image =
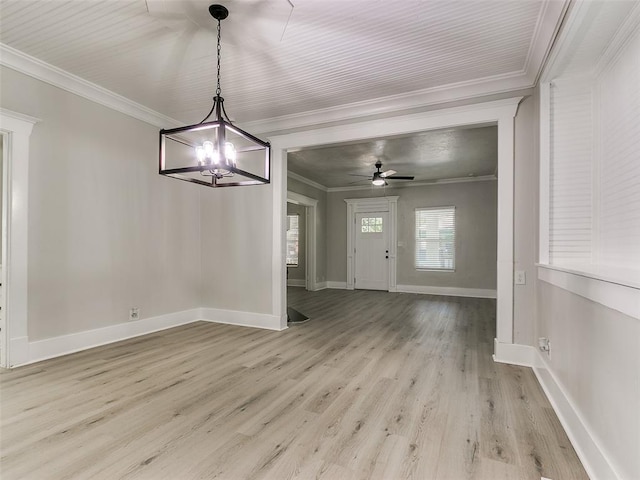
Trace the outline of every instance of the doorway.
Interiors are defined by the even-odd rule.
[[[3,201],[2,210],[2,261],[2,317],[3,323],[0,353],[0,366],[7,368],[29,362],[29,350],[27,320],[27,272],[28,224],[28,178],[29,140],[33,127],[39,120],[19,113],[0,108],[0,134],[3,138],[2,147],[2,197]]]
[[[289,202],[287,204],[286,262],[287,268],[287,287],[303,287],[307,290],[306,265],[307,251],[306,253],[307,207]]]
[[[321,126],[298,132],[271,136],[273,167],[273,210],[274,234],[272,246],[273,256],[272,314],[280,319],[280,328],[286,328],[286,274],[283,256],[284,250],[284,225],[286,217],[287,167],[287,150],[388,136],[459,126],[497,124],[498,131],[498,223],[497,274],[497,300],[495,349],[497,358],[501,357],[503,350],[513,344],[513,246],[514,224],[513,218],[514,204],[514,119],[522,96],[494,101],[365,121],[354,119],[350,124]],[[353,289],[353,270],[351,250],[353,243],[348,242],[347,289]],[[393,238],[390,244],[390,264],[397,243]]]
[[[318,200],[293,192],[288,191],[286,200],[287,207],[291,204],[303,209],[297,211],[300,213],[299,222],[304,224],[304,285],[307,290],[312,291],[317,290],[316,271],[316,242],[317,208]],[[285,223],[289,222],[287,217]],[[285,257],[285,267],[287,262]],[[298,258],[299,263],[302,260]],[[304,211],[304,215],[300,214]]]

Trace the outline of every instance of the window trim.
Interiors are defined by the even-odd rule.
[[[456,232],[457,228],[456,219],[456,205],[442,205],[444,206],[420,207],[416,207],[414,210],[414,268],[416,271],[427,272],[452,273],[456,272],[456,241],[457,237]],[[418,247],[417,230],[418,225],[417,222],[417,216],[419,211],[428,211],[431,210],[451,210],[453,213],[453,222],[454,226],[453,239],[453,254],[452,258],[453,262],[453,268],[445,268],[419,267],[417,264],[417,251]]]

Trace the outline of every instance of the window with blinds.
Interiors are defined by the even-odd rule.
[[[640,108],[640,26],[637,26],[627,42],[622,42],[619,50],[610,52],[606,58],[595,56],[592,64],[580,76],[573,72],[557,77],[549,83],[549,139],[548,258],[550,264],[588,271],[593,267],[608,267],[639,270],[640,261]]]
[[[419,208],[415,210],[415,268],[426,270],[445,270],[450,271],[455,269],[455,207]]]
[[[286,266],[298,266],[299,226],[299,214],[293,214],[291,215],[287,215],[286,249]]]

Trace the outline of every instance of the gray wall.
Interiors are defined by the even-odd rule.
[[[297,214],[299,217],[298,253],[298,266],[295,267],[291,266],[287,267],[288,271],[288,280],[306,280],[306,210],[305,206],[287,203],[287,214],[290,215]]]
[[[397,285],[407,285],[491,289],[496,289],[497,235],[497,182],[493,181],[474,182],[415,187],[372,189],[342,192],[329,192],[328,197],[328,280],[346,282],[346,198],[359,198],[381,196],[398,196],[398,245],[398,258]],[[456,272],[435,272],[417,271],[414,265],[415,243],[415,209],[421,207],[456,206]]]
[[[200,218],[199,187],[159,176],[157,172],[157,128],[27,76],[3,67],[1,71],[0,102],[3,108],[40,118],[41,122],[35,125],[30,139],[28,281],[28,334],[31,341],[103,327],[128,321],[129,308],[137,306],[143,318],[194,308],[200,305]]]
[[[327,280],[327,228],[327,193],[321,190],[291,178],[287,178],[287,190],[293,192],[318,200],[317,209],[316,234],[316,282],[323,282]]]

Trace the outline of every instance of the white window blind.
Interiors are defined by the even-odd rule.
[[[286,250],[286,262],[287,266],[298,266],[299,224],[299,214],[293,214],[291,215],[287,215]]]
[[[626,285],[636,285],[640,278],[640,20],[638,4],[622,2],[604,2],[585,13],[587,21],[580,27],[581,34],[562,47],[563,61],[552,67],[553,78],[548,84],[548,104],[542,110],[549,120],[548,138],[542,131],[543,148],[547,149],[548,165],[542,164],[542,171],[548,171],[547,183],[549,196],[541,199],[544,214],[548,214],[548,232],[541,228],[541,257],[548,258],[548,263],[593,275],[606,275],[607,279]]]
[[[599,178],[597,196],[598,217],[597,228],[598,255],[595,260],[600,263],[617,267],[640,268],[640,30],[610,65],[599,77],[597,82],[599,122],[599,161],[597,166]]]
[[[550,140],[550,166],[549,257],[552,264],[582,263],[591,261],[592,203],[592,88],[589,80],[554,80],[550,90],[551,95],[550,116],[551,123]]]
[[[436,208],[420,208],[415,210],[415,233],[416,237],[415,264],[416,269],[441,270],[453,270],[455,266],[455,207],[438,207]]]

